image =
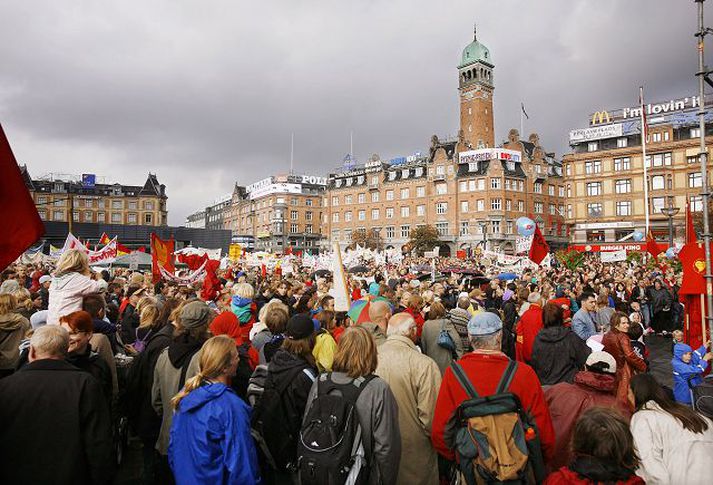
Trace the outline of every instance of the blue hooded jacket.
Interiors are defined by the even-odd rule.
[[[702,359],[706,352],[706,347],[702,346],[694,352],[688,344],[677,343],[674,347],[674,356],[672,360],[674,387],[673,392],[676,401],[683,404],[691,404],[691,395],[688,383],[690,379],[691,386],[695,386],[702,383],[702,374],[707,367],[708,362]],[[682,355],[688,352],[692,352],[691,362],[687,364],[681,360]]]
[[[175,477],[177,485],[200,484],[261,484],[257,454],[250,432],[250,409],[229,387],[221,383],[209,383],[197,388],[184,397],[175,413],[171,427],[168,454],[169,462]]]
[[[244,298],[236,295],[232,297],[231,304],[231,309],[238,318],[241,325],[244,325],[248,323],[252,317],[252,310],[251,305],[253,300],[249,298]]]

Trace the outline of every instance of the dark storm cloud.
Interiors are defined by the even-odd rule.
[[[19,159],[28,165],[32,174],[96,172],[112,181],[141,184],[150,169],[168,186],[171,224],[182,224],[185,215],[230,191],[235,180],[243,185],[289,168],[290,134],[295,133],[295,167],[300,172],[323,174],[337,165],[349,148],[349,133],[353,130],[355,152],[360,161],[375,152],[386,158],[426,150],[431,134],[454,135],[458,129],[457,66],[462,48],[472,40],[472,23],[478,21],[478,38],[490,48],[495,64],[495,108],[497,140],[504,140],[510,127],[519,127],[519,103],[524,102],[530,116],[524,134],[537,130],[546,149],[562,154],[567,148],[567,130],[585,125],[587,114],[598,109],[634,105],[642,82],[651,101],[695,94],[696,50],[692,34],[696,22],[694,1],[444,1],[306,1],[252,2],[225,1],[135,2],[3,1],[0,5],[0,117]]]

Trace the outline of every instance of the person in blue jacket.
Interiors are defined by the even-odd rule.
[[[237,484],[244,485],[261,483],[257,453],[250,432],[250,408],[234,392],[229,386],[229,378],[235,373],[239,358],[234,340],[224,336],[217,336],[208,340],[201,349],[199,374],[187,381],[184,388],[172,400],[175,412],[170,433],[169,460],[177,485],[212,484]]]
[[[707,349],[710,345],[710,341],[698,349],[694,351],[689,345],[681,343],[674,344],[674,355],[672,360],[674,387],[674,397],[677,402],[690,405],[692,403],[689,385],[694,387],[702,383],[702,375],[713,355]]]

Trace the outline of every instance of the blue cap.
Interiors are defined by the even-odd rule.
[[[379,296],[380,286],[380,284],[376,282],[372,282],[369,286],[368,293],[374,296]]]
[[[502,330],[502,322],[499,316],[491,312],[481,312],[474,315],[470,320],[467,326],[468,334],[472,336],[488,336]]]

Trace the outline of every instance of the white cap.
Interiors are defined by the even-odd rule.
[[[39,282],[40,284],[44,284],[44,283],[52,280],[52,277],[48,275],[44,275],[39,278]]]
[[[616,373],[617,366],[616,361],[612,355],[607,352],[603,351],[595,351],[590,354],[586,360],[585,365],[587,367],[591,367],[598,363],[602,363],[607,365],[602,365],[598,366],[600,371],[612,374]]]

